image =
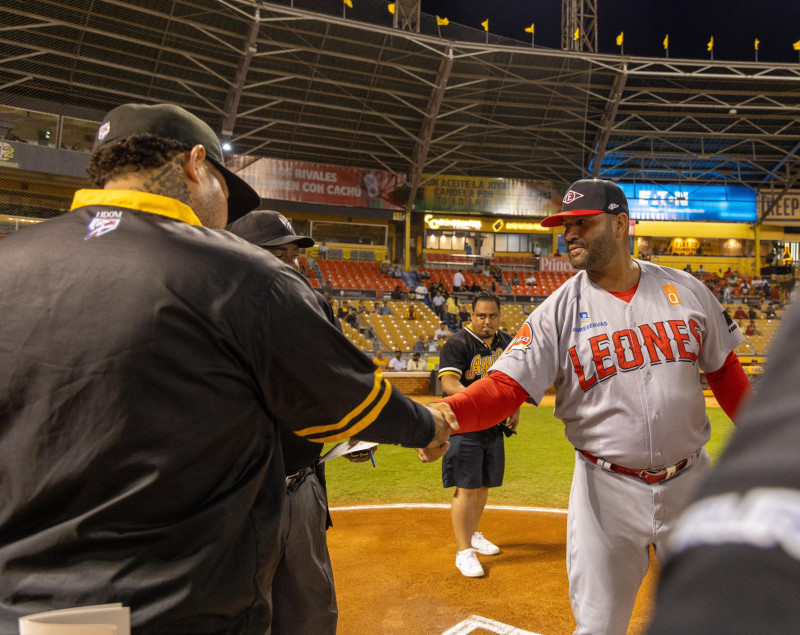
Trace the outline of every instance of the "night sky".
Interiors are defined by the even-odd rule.
[[[792,44],[800,39],[800,0],[597,0],[599,53],[615,54],[621,52],[615,41],[620,31],[624,31],[624,54],[632,56],[664,57],[663,39],[669,33],[669,58],[710,59],[706,44],[714,36],[714,60],[754,60],[754,39],[759,38],[759,61],[798,63],[800,52],[794,50]],[[422,0],[422,11],[481,29],[480,23],[488,17],[490,21],[490,33],[527,41],[531,38],[523,29],[535,22],[535,45],[556,49],[560,48],[561,0]]]

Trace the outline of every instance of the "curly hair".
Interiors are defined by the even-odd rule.
[[[160,167],[171,161],[180,153],[192,149],[178,140],[160,137],[152,134],[137,134],[100,148],[92,153],[87,171],[93,188],[104,188],[108,181],[123,174]]]

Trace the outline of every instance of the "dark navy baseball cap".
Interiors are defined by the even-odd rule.
[[[244,180],[226,168],[219,138],[207,124],[183,108],[168,104],[158,104],[154,105],[129,103],[115,108],[107,114],[98,130],[94,144],[93,151],[134,135],[150,134],[167,139],[177,140],[190,148],[199,144],[204,146],[207,158],[221,174],[225,180],[228,190],[228,222],[233,222],[259,206],[262,202],[259,194]]]
[[[562,200],[562,212],[545,218],[540,224],[545,227],[554,227],[563,225],[563,217],[571,217],[595,215],[605,213],[616,215],[622,213],[629,214],[627,198],[621,188],[611,181],[598,179],[585,179],[576,181],[572,184]]]

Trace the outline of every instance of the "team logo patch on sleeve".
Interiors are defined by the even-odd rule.
[[[666,284],[668,285],[663,285],[663,289],[668,301],[672,305],[680,305],[681,301],[675,288],[672,284]]]
[[[88,232],[84,239],[86,240],[100,236],[116,229],[119,225],[122,219],[122,211],[102,211],[96,213],[94,217],[87,226]]]
[[[519,350],[524,353],[531,346],[532,340],[532,333],[530,325],[526,322],[522,326],[514,338],[507,347],[505,351],[507,353],[515,350]]]

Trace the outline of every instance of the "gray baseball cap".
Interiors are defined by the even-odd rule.
[[[149,134],[168,139],[174,139],[191,148],[198,144],[203,145],[206,151],[206,156],[224,178],[229,192],[228,203],[228,222],[238,219],[260,205],[261,199],[259,195],[248,183],[226,168],[219,139],[210,126],[183,108],[168,104],[158,104],[154,105],[129,103],[120,106],[107,113],[96,135],[93,151],[134,135]]]

